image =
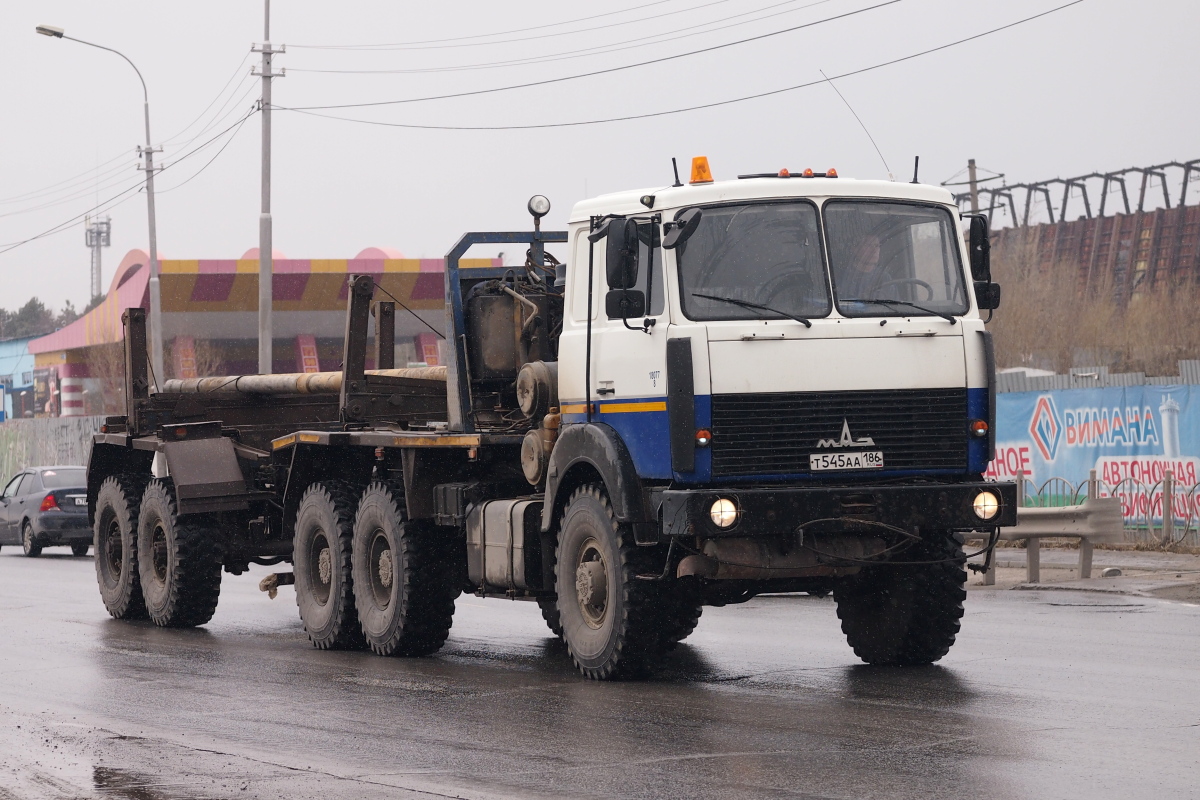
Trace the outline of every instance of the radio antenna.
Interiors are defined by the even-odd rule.
[[[890,178],[894,180],[894,176],[881,151],[867,127],[848,101],[828,76],[821,70],[819,70],[820,74],[836,93],[850,111],[865,133],[879,156]]]
[[[675,182],[672,186],[672,188],[681,187],[682,183],[680,182],[676,159],[675,156],[671,158],[674,175]]]

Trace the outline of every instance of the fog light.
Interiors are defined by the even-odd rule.
[[[710,517],[716,526],[722,528],[728,528],[732,526],[737,522],[739,515],[738,509],[736,504],[733,500],[725,498],[720,498],[714,502],[710,509]]]
[[[976,516],[983,520],[989,520],[995,517],[998,513],[1000,506],[999,498],[993,493],[989,491],[982,491],[974,498],[973,505],[973,509]]]

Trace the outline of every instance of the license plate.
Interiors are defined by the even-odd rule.
[[[79,506],[87,506],[87,497],[75,497],[74,500],[74,505]]]
[[[810,454],[810,471],[826,471],[876,469],[884,467],[882,451],[868,451],[867,452],[831,453]]]

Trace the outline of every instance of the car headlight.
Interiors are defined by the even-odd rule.
[[[973,509],[976,516],[983,520],[990,520],[998,514],[1000,507],[1000,503],[999,499],[993,492],[985,490],[976,495],[973,501]]]
[[[738,521],[739,515],[738,507],[733,500],[726,498],[720,498],[713,503],[710,509],[710,517],[715,526],[722,528],[727,528],[731,527]]]

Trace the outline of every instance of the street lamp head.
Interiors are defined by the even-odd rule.
[[[64,29],[58,27],[45,25],[40,25],[36,27],[36,33],[43,35],[56,38],[62,38],[65,32]]]

